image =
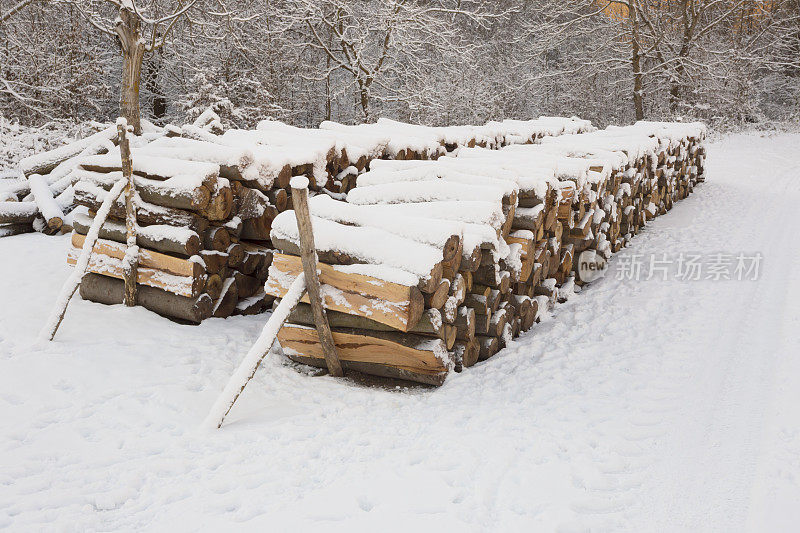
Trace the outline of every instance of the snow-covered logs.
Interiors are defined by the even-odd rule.
[[[226,317],[232,314],[262,312],[271,301],[262,289],[272,257],[267,232],[251,231],[254,241],[244,239],[245,228],[256,224],[252,221],[261,217],[266,221],[259,224],[268,226],[273,214],[266,195],[220,176],[222,166],[218,163],[178,159],[149,154],[145,144],[132,151],[134,180],[136,184],[137,243],[140,248],[137,286],[149,288],[140,302],[144,307],[173,318],[195,322],[211,317]],[[84,158],[76,169],[75,202],[83,207],[74,216],[73,248],[67,260],[72,263],[91,222],[93,214],[109,187],[121,178],[121,161],[115,149],[107,154]],[[124,204],[121,199],[111,209],[110,219],[103,225],[89,265],[89,271],[106,277],[121,278],[125,246]],[[118,303],[115,298],[122,295],[114,283],[92,277],[85,280],[87,287],[80,290],[84,298],[104,303]]]
[[[320,279],[337,350],[346,369],[439,385],[451,369],[459,370],[494,355],[516,336],[532,327],[545,309],[567,298],[582,281],[577,275],[579,254],[588,249],[605,258],[622,247],[652,218],[667,211],[702,179],[705,129],[701,124],[638,123],[634,126],[542,139],[541,144],[509,147],[498,150],[460,148],[456,157],[414,161],[372,161],[370,171],[360,175],[345,204],[320,195],[309,202],[320,259]],[[280,299],[299,271],[297,226],[291,213],[282,213],[273,221],[272,242],[280,251],[270,270],[267,292]],[[301,304],[277,336],[286,354],[293,360],[317,366],[324,365],[309,309]]]
[[[540,141],[544,136],[593,130],[590,123],[574,118],[543,118],[533,121],[501,123],[481,127],[431,128],[381,120],[379,133],[346,127],[330,129],[302,129],[271,121],[262,121],[256,130],[223,130],[213,113],[207,113],[205,119],[182,127],[168,126],[133,139],[132,155],[136,186],[137,242],[145,256],[156,261],[143,264],[137,279],[141,285],[186,298],[209,297],[214,303],[211,314],[218,317],[262,311],[275,295],[267,295],[263,290],[274,247],[299,255],[297,242],[271,232],[275,216],[292,208],[289,180],[294,176],[308,176],[311,190],[320,197],[345,198],[342,192],[354,188],[357,175],[368,170],[370,163],[379,159],[436,158],[450,150],[476,145],[496,147],[511,143]],[[83,155],[70,173],[75,203],[87,208],[77,212],[72,223],[77,234],[85,234],[91,222],[91,212],[96,209],[106,192],[121,176],[120,151],[112,145],[105,154]],[[112,206],[110,220],[103,226],[90,271],[115,278],[121,271],[120,243],[124,242],[124,206],[122,199]],[[437,263],[414,293],[403,296],[408,303],[401,311],[388,307],[382,310],[386,315],[397,314],[397,320],[418,321],[424,305],[442,307],[448,293],[441,281],[442,265]],[[401,225],[424,241],[421,246],[439,246],[439,260],[454,261],[457,252],[462,261],[477,267],[480,250],[473,247],[464,255],[457,232],[435,236],[439,241],[425,242],[426,229],[399,216],[380,227]],[[337,265],[353,263],[352,257],[326,249],[324,240],[318,248],[324,261]],[[351,227],[352,240],[365,242],[372,238],[360,228]],[[184,311],[170,315],[163,306],[154,311],[186,320]],[[190,315],[202,321],[205,307],[200,306]],[[475,199],[486,193],[476,184],[471,191]],[[427,152],[417,150],[422,139],[433,147]],[[174,261],[165,262],[166,257],[182,261],[177,272]],[[95,293],[83,291],[89,299]]]
[[[73,186],[77,179],[73,171],[85,157],[105,153],[113,149],[117,140],[117,126],[111,125],[90,136],[46,152],[39,153],[23,159],[19,162],[19,169],[0,180],[0,236],[37,231],[51,235],[71,228],[71,212],[75,206],[73,199]],[[156,128],[148,124],[150,135]]]

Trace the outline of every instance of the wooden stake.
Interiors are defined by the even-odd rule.
[[[330,375],[337,377],[343,376],[343,371],[337,355],[332,335],[320,294],[320,284],[317,272],[317,257],[314,242],[313,232],[308,203],[308,178],[300,175],[291,179],[292,195],[292,200],[300,237],[301,258],[305,275],[307,293],[309,298],[325,359]]]
[[[136,286],[138,262],[138,247],[136,241],[136,209],[134,203],[135,190],[129,141],[127,137],[127,121],[123,118],[118,118],[117,124],[123,176],[126,181],[125,194],[127,250],[123,262],[123,277],[125,285],[124,300],[125,306],[131,307],[136,305]]]
[[[287,294],[281,301],[264,327],[258,339],[245,356],[242,362],[214,404],[203,425],[209,429],[220,428],[225,418],[249,382],[253,377],[263,359],[268,353],[274,342],[277,335],[291,312],[305,293],[305,274],[299,274]]]

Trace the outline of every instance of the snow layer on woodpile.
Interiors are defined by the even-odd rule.
[[[358,187],[348,192],[347,202],[358,204],[386,204],[441,201],[485,201],[501,203],[505,195],[504,188],[490,185],[483,185],[453,184],[439,180],[435,181],[400,183],[391,183],[366,187]]]
[[[318,217],[311,216],[315,247],[321,251],[332,251],[346,254],[359,261],[378,266],[385,266],[406,271],[415,275],[418,280],[427,280],[435,266],[442,261],[442,253],[440,249],[401,237],[377,228],[353,226],[348,226]],[[284,239],[299,244],[299,233],[294,211],[285,211],[277,216],[272,222],[271,235],[273,239]],[[387,275],[396,276],[394,272]],[[373,277],[385,278],[379,275]]]
[[[405,216],[396,214],[388,218],[382,210],[370,209],[370,206],[364,206],[337,201],[325,195],[317,195],[309,200],[309,206],[312,215],[343,224],[353,224],[378,228],[411,240],[441,248],[452,235],[462,236],[464,229],[464,223],[438,220],[425,217]]]
[[[190,176],[198,179],[197,185],[201,185],[204,180],[219,175],[219,164],[209,162],[147,155],[145,149],[133,149],[131,155],[133,172],[151,177],[171,178],[181,176]],[[121,160],[119,149],[115,147],[115,150],[106,154],[84,157],[80,164],[86,167],[96,166],[116,169],[121,168]]]
[[[73,157],[81,152],[85,149],[97,144],[113,139],[117,134],[116,126],[111,126],[95,134],[85,138],[49,151],[35,154],[20,160],[19,165],[22,171],[27,174],[39,167],[54,164],[66,158]]]

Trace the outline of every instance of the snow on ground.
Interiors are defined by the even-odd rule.
[[[351,382],[307,375],[272,355],[234,408],[222,432],[199,431],[201,421],[263,325],[265,316],[210,320],[198,327],[177,325],[141,309],[109,308],[76,299],[54,343],[41,348],[31,345],[69,271],[65,261],[68,239],[29,235],[0,239],[0,526],[16,530],[197,530],[232,526],[262,530],[312,530],[617,531],[686,531],[791,530],[800,521],[800,284],[796,208],[800,203],[800,134],[766,137],[737,135],[710,146],[707,183],[640,234],[624,254],[711,252],[764,254],[758,281],[619,280],[615,270],[624,261],[619,254],[610,263],[611,272],[494,358],[449,379],[439,390],[367,388]]]

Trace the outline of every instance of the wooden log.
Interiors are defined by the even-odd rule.
[[[472,272],[466,271],[460,271],[459,273],[463,278],[465,282],[466,290],[468,292],[470,292],[472,288],[473,284],[473,277]]]
[[[272,221],[277,214],[277,210],[272,206],[268,206],[262,214],[256,217],[244,219],[242,223],[241,238],[243,239],[259,241],[270,241],[270,233],[272,225]]]
[[[453,261],[460,247],[462,227],[460,223],[399,214],[386,216],[373,207],[363,206],[335,201],[327,196],[321,195],[311,200],[311,210],[314,216],[345,225],[376,228],[400,237],[442,250],[442,261],[448,262]]]
[[[226,267],[228,263],[229,257],[227,253],[214,250],[202,250],[199,255],[202,258],[205,265],[206,272],[210,274],[216,274],[222,271],[224,267]]]
[[[440,310],[441,312],[443,322],[447,324],[453,325],[455,323],[458,307],[458,306],[454,297],[448,297],[447,300]]]
[[[195,323],[199,323],[210,316],[213,304],[211,299],[206,293],[195,297],[185,297],[144,285],[140,285],[137,289],[137,298],[138,304],[147,309],[162,315]],[[80,294],[83,299],[105,304],[122,304],[124,289],[124,284],[121,280],[102,275],[91,273],[87,273],[83,278],[80,285]]]
[[[517,208],[514,213],[513,225],[511,226],[515,229],[524,229],[536,232],[544,223],[544,206],[542,205],[530,208]]]
[[[455,356],[461,359],[462,366],[466,368],[474,365],[478,360],[480,353],[480,344],[478,340],[473,338],[474,339],[464,342],[457,341],[453,349]]]
[[[357,361],[341,361],[343,369],[348,371],[348,373],[353,372],[390,379],[395,379],[412,382],[437,387],[443,384],[447,376],[447,372],[435,373],[420,372],[376,363]],[[326,368],[324,360],[316,358],[303,356],[303,355],[292,354],[287,357],[297,362],[319,368]]]
[[[239,300],[237,285],[233,277],[230,277],[222,283],[220,295],[215,301],[213,309],[212,316],[218,318],[226,318],[232,315]]]
[[[522,247],[522,252],[521,256],[522,266],[519,277],[519,281],[523,282],[529,279],[535,262],[534,254],[535,252],[535,247],[533,237],[534,236],[524,231],[520,232],[519,231],[513,233],[506,239],[508,244],[516,243]]]
[[[230,233],[228,231],[225,227],[211,227],[206,232],[203,239],[204,247],[209,250],[215,250],[223,252],[226,252],[231,243]]]
[[[487,297],[487,303],[490,309],[493,313],[497,311],[501,302],[501,299],[503,295],[498,289],[491,289],[489,294]]]
[[[273,298],[266,295],[263,290],[247,298],[241,298],[237,304],[234,313],[236,315],[243,315],[245,316],[258,314],[262,313],[272,304]]]
[[[253,295],[262,290],[262,285],[256,277],[243,274],[235,270],[233,274],[236,282],[238,295],[239,299],[248,298]]]
[[[233,192],[228,184],[217,181],[213,193],[211,193],[210,199],[205,207],[201,208],[198,212],[203,216],[212,221],[220,221],[226,219],[230,216],[233,205]]]
[[[464,305],[474,310],[476,314],[486,315],[490,315],[491,311],[488,300],[488,296],[484,294],[469,293],[465,296]]]
[[[27,233],[35,231],[31,224],[2,224],[0,227],[0,237],[5,237]]]
[[[199,262],[175,257],[146,249],[141,248],[139,262],[141,266],[155,269],[178,276],[195,277],[199,278],[205,273],[205,269]],[[98,238],[92,252],[116,259],[122,259],[126,252],[126,245],[117,242]],[[86,237],[78,233],[72,233],[71,242],[74,248],[81,248],[85,241]]]
[[[328,310],[327,315],[329,323],[332,328],[351,328],[385,332],[398,331],[390,326],[362,316],[335,311]],[[408,332],[420,335],[434,337],[445,340],[445,330],[442,320],[440,311],[435,309],[426,309],[419,320]],[[289,320],[293,323],[311,326],[315,325],[313,314],[309,304],[300,302],[290,315]]]
[[[179,229],[172,226],[154,225],[156,226],[139,227],[136,236],[137,246],[161,252],[179,255],[188,257],[199,253],[201,246],[200,239],[196,232],[186,229]],[[104,239],[111,240],[122,243],[126,242],[126,229],[125,225],[113,220],[107,220],[100,229],[99,236]],[[82,213],[75,213],[73,217],[73,228],[82,235],[86,235],[92,222],[92,217]]]
[[[234,267],[241,272],[248,275],[254,273],[259,266],[263,258],[263,255],[257,252],[251,251],[245,249],[243,260],[239,264]]]
[[[493,313],[490,321],[489,326],[487,333],[494,336],[501,337],[503,333],[505,327],[508,322],[508,313],[506,309],[500,309],[495,313]]]
[[[187,188],[182,184],[178,186],[173,186],[170,181],[159,181],[135,175],[134,180],[137,191],[142,200],[157,205],[172,208],[192,211],[201,213],[209,204],[211,197],[211,193],[209,189],[202,185],[192,188]],[[119,171],[104,173],[95,172],[79,168],[74,173],[76,179],[92,184],[107,191],[117,181],[122,178],[123,173]]]
[[[91,136],[57,148],[46,152],[36,154],[25,158],[20,161],[19,166],[26,176],[36,173],[43,175],[47,174],[63,162],[80,154],[92,146],[107,142],[116,137],[117,132],[115,126],[111,126]]]
[[[232,268],[237,268],[244,260],[245,254],[245,250],[244,246],[240,243],[233,243],[229,245],[226,251],[228,258],[228,266]]]
[[[444,324],[445,338],[444,340],[448,351],[452,350],[457,338],[457,329],[455,325]]]
[[[204,290],[206,278],[205,274],[196,277],[188,276],[181,276],[149,267],[142,267],[137,270],[137,283],[161,289],[184,297],[196,297]],[[122,264],[121,259],[94,252],[87,265],[87,271],[116,278],[123,279]],[[68,252],[67,263],[75,266],[81,250],[73,247]]]
[[[54,230],[60,229],[63,223],[64,215],[61,208],[56,201],[48,185],[43,177],[38,174],[31,174],[28,179],[35,202],[48,227]]]
[[[475,248],[468,253],[466,251],[462,251],[461,259],[458,268],[459,271],[473,272],[477,270],[481,263],[483,254],[481,248]]]
[[[330,264],[341,265],[364,264],[382,264],[377,262],[368,262],[339,251],[327,250],[322,250],[318,249],[317,252],[320,261]],[[440,261],[434,265],[426,278],[420,280],[417,286],[423,293],[431,293],[437,290],[441,282],[444,270],[443,265]],[[290,255],[299,255],[299,246],[293,241],[276,236],[272,236],[272,244],[278,249]]]
[[[465,278],[462,274],[456,272],[450,285],[449,295],[454,297],[458,306],[462,305],[466,297],[467,291],[466,283]]]
[[[440,283],[436,291],[432,293],[426,293],[423,295],[426,308],[440,309],[444,304],[449,296],[450,285],[450,281],[444,278]]]
[[[289,196],[284,188],[274,188],[269,191],[268,190],[266,194],[269,199],[271,204],[275,206],[278,212],[282,212],[286,210],[289,206],[288,200]]]
[[[155,205],[138,199],[135,203],[137,210],[137,220],[143,225],[162,224],[181,227],[187,227],[199,234],[203,233],[209,225],[208,220],[192,212],[183,210]],[[94,211],[98,210],[106,193],[104,189],[82,181],[76,184],[74,192],[75,203],[85,206]],[[111,206],[111,214],[118,219],[125,219],[124,201],[119,199]]]
[[[213,274],[206,277],[206,282],[204,288],[205,293],[209,295],[213,300],[217,300],[222,293],[223,287],[223,278],[218,274]]]
[[[493,289],[489,286],[478,283],[474,283],[470,291],[472,294],[484,296],[487,300],[487,306],[489,303],[488,299]]]
[[[334,291],[326,290],[324,294],[325,305],[328,309],[361,315],[391,326],[398,330],[407,331],[414,326],[421,316],[424,308],[424,302],[421,292],[415,287],[410,287],[358,274],[344,273],[325,263],[318,263],[321,284],[330,286]],[[291,282],[303,269],[298,257],[275,253],[265,290],[268,294],[282,298]]]
[[[344,366],[350,363],[369,363],[408,372],[408,379],[425,383],[440,384],[450,368],[442,359],[447,353],[445,343],[440,340],[406,334],[337,328],[331,331],[339,359]],[[316,330],[311,327],[286,323],[279,333],[278,339],[285,353],[292,359],[306,358],[315,362],[317,367],[324,362],[323,350]],[[376,373],[374,368],[362,367],[370,370],[359,370],[367,373]],[[415,377],[425,377],[425,382]]]
[[[483,361],[491,357],[499,351],[499,342],[497,337],[489,336],[480,336],[476,336],[476,341],[479,342],[480,347],[478,360]]]
[[[504,294],[510,290],[511,277],[508,271],[499,270],[492,266],[478,268],[480,269],[473,273],[473,279],[481,284],[487,285],[500,290],[500,292]]]
[[[28,224],[32,223],[39,213],[38,205],[32,201],[14,202],[0,202],[0,224]]]
[[[468,341],[473,339],[475,335],[476,317],[474,309],[463,306],[458,309],[455,322],[456,332],[456,336],[458,340]]]

